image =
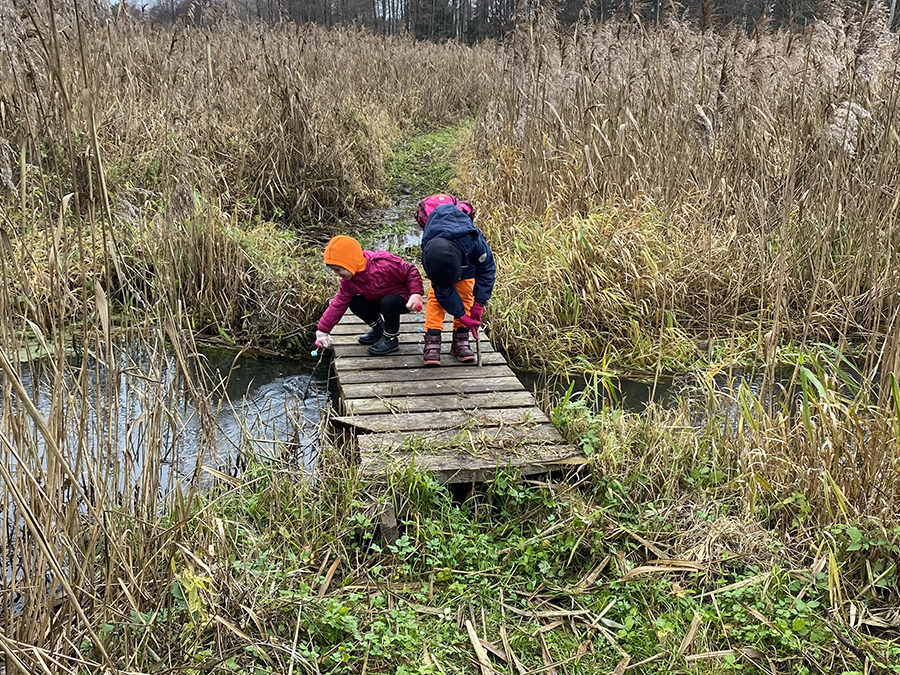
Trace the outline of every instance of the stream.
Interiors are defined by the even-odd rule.
[[[164,494],[176,481],[199,480],[201,485],[211,483],[213,474],[202,467],[233,475],[249,457],[286,459],[305,469],[314,468],[318,454],[321,421],[337,395],[329,385],[329,359],[290,359],[277,356],[242,353],[220,347],[198,345],[196,355],[188,359],[190,378],[182,375],[171,347],[137,340],[118,341],[112,366],[90,357],[86,374],[80,372],[80,359],[65,385],[65,395],[52,400],[53,367],[37,365],[33,372],[22,364],[22,382],[41,414],[63,420],[68,429],[68,453],[74,460],[75,448],[96,465],[117,465],[111,471],[116,491],[127,494],[129,483],[140,476],[147,462],[160,462],[159,494]],[[389,250],[412,262],[417,260],[420,231],[412,217],[415,201],[403,195],[389,208],[373,211],[360,223],[360,238],[365,248]],[[649,402],[670,408],[681,398],[696,399],[698,410],[705,405],[707,396],[689,375],[650,382],[625,377],[612,381],[616,395],[611,404],[631,412],[642,412]],[[559,400],[571,385],[575,394],[592,387],[583,377],[549,379],[540,373],[516,371],[527,390],[534,392],[539,402]],[[731,398],[743,381],[756,393],[761,378],[736,372],[730,381],[719,377],[712,386],[723,406],[734,408]],[[43,455],[41,434],[35,434],[34,444]],[[109,461],[110,447],[116,450],[118,462]],[[194,386],[200,389],[200,396],[191,393]]]

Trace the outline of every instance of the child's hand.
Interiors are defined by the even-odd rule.
[[[322,348],[330,348],[333,344],[333,340],[331,335],[317,330],[316,333],[316,340],[315,344]]]
[[[417,312],[421,311],[423,304],[423,299],[421,295],[413,293],[406,304],[406,308],[411,311],[415,311]]]
[[[473,336],[477,339],[477,328],[481,326],[480,321],[477,321],[467,314],[465,314],[459,318],[460,323],[461,323],[472,332]]]
[[[484,310],[483,306],[477,302],[474,302],[469,312],[469,314],[473,320],[477,321],[480,325],[482,319],[482,315]]]

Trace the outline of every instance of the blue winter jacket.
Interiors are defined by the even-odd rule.
[[[495,265],[492,252],[484,236],[474,225],[468,215],[452,204],[444,204],[434,209],[429,215],[422,235],[421,244],[422,251],[431,239],[441,237],[454,241],[461,249],[463,254],[461,279],[475,278],[473,294],[475,301],[484,307],[490,298],[495,281]],[[462,301],[454,286],[444,289],[432,288],[436,298],[444,309],[456,318],[463,316],[465,311]]]

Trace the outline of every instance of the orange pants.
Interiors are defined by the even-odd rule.
[[[435,297],[432,289],[429,285],[425,311],[425,330],[434,329],[441,330],[446,312],[442,306]],[[474,302],[473,292],[475,279],[464,279],[456,282],[455,287],[461,299],[466,312],[469,312]],[[454,329],[461,327],[462,325],[458,320],[454,319]]]

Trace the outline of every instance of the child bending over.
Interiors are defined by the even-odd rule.
[[[324,262],[341,280],[339,289],[317,324],[316,344],[324,348],[333,346],[330,333],[348,309],[370,326],[370,330],[358,338],[359,343],[369,345],[368,352],[374,355],[384,355],[399,350],[399,315],[422,307],[423,283],[417,267],[386,251],[364,251],[356,240],[339,234],[330,240],[324,251]]]
[[[474,213],[470,203],[457,200],[449,195],[434,195],[421,202],[416,218],[423,231],[421,243],[423,269],[432,282],[426,304],[424,365],[436,366],[441,364],[441,333],[445,312],[454,316],[451,353],[459,362],[468,363],[476,358],[469,345],[469,333],[480,327],[483,310],[489,299],[495,282],[495,265],[491,249],[482,233],[474,226],[472,218]]]

